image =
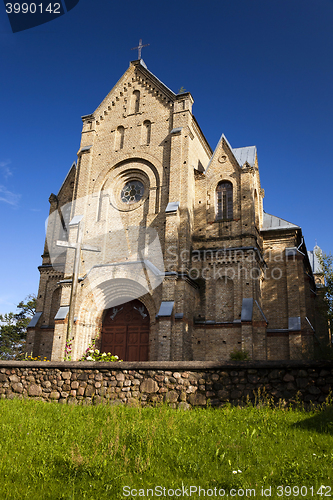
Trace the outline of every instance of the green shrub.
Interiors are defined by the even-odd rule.
[[[250,360],[248,351],[244,350],[242,350],[234,349],[230,354],[230,359],[233,360],[240,360],[238,361]]]

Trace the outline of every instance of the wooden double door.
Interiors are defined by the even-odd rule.
[[[148,361],[149,357],[149,336],[150,320],[148,312],[145,306],[138,300],[131,300],[133,301],[113,307],[107,310],[104,317],[102,331],[101,352],[109,352],[113,355],[118,355],[119,359],[126,361]]]

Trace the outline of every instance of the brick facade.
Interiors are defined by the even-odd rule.
[[[264,191],[261,187],[255,146],[233,149],[223,134],[213,153],[192,113],[193,98],[190,93],[175,94],[154,76],[141,61],[132,61],[129,68],[94,113],[83,117],[82,137],[77,164],[73,165],[58,194],[50,196],[50,215],[43,258],[37,308],[41,314],[28,330],[27,352],[57,361],[63,360],[66,338],[73,338],[73,359],[79,359],[91,341],[102,333],[104,314],[117,314],[125,302],[138,298],[145,305],[150,317],[149,360],[164,361],[197,360],[204,361],[227,360],[233,350],[246,350],[251,358],[256,360],[299,359],[312,356],[315,332],[320,322],[316,317],[316,287],[300,227],[263,212]],[[72,300],[74,322],[68,330],[73,267],[78,234],[82,240],[82,250],[79,256],[77,297]],[[73,246],[68,249],[55,245],[58,239]],[[82,216],[80,226],[68,223],[76,216]]]

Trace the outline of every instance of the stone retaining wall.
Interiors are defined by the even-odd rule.
[[[95,404],[105,401],[115,404],[148,405],[166,402],[174,408],[189,408],[193,406],[220,406],[229,401],[233,404],[237,404],[247,399],[254,400],[259,391],[276,402],[283,399],[289,402],[297,399],[306,403],[323,403],[330,394],[333,383],[333,362],[304,362],[300,361],[276,362],[139,362],[107,363],[83,362],[23,362],[0,361],[0,399],[28,398],[65,403]]]

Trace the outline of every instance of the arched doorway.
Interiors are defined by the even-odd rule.
[[[101,352],[110,352],[114,355],[118,355],[121,360],[128,361],[148,361],[149,351],[149,333],[150,321],[148,312],[145,306],[138,300],[132,300],[132,301],[107,309],[103,322],[102,331]]]

